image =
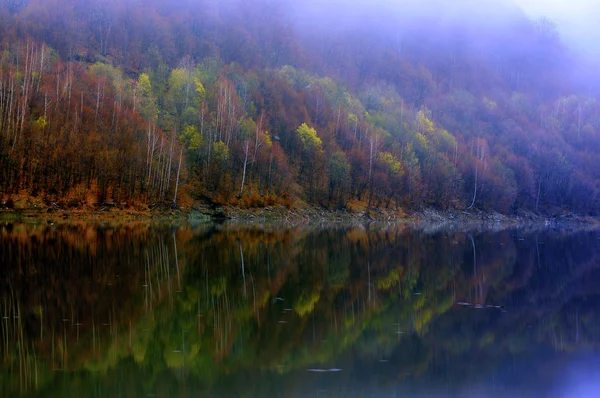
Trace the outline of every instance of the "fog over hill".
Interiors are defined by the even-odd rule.
[[[600,58],[600,45],[598,45],[600,38],[600,24],[597,23],[600,18],[600,2],[593,0],[576,0],[572,1],[560,0],[515,0],[518,5],[529,15],[534,18],[546,17],[556,23],[559,32],[566,42],[586,55],[590,56],[597,62]]]
[[[99,199],[149,202],[181,199],[190,203],[200,198],[219,203],[255,207],[277,202],[291,207],[302,201],[326,207],[440,208],[546,212],[556,214],[567,210],[596,215],[600,209],[600,166],[594,152],[600,149],[600,80],[593,61],[594,41],[585,26],[598,7],[574,0],[567,12],[561,2],[548,9],[524,0],[384,1],[200,0],[196,1],[140,0],[10,0],[0,3],[0,42],[2,46],[0,163],[4,197],[31,192],[53,203],[89,188]],[[46,141],[48,132],[65,137]],[[63,142],[78,145],[63,152]],[[62,157],[69,155],[71,164],[67,169]]]

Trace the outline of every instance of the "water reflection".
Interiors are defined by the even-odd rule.
[[[58,225],[0,225],[0,297],[2,365],[0,372],[0,395],[61,396],[321,396],[507,396],[568,396],[576,387],[591,390],[595,375],[578,370],[586,363],[595,363],[599,335],[600,233],[593,231],[524,230],[490,231],[418,231],[403,226],[266,228],[247,226],[179,226],[147,223],[99,225],[81,223]]]

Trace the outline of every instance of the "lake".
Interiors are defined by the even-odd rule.
[[[1,329],[0,396],[5,397],[328,397],[593,397],[600,388],[600,231],[591,229],[522,228],[504,230],[417,228],[401,225],[343,225],[284,227],[244,225],[176,224],[165,222],[106,223],[79,222],[50,224],[0,223],[0,299]]]

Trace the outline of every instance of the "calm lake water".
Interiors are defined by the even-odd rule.
[[[414,230],[404,226],[261,227],[232,225],[106,224],[75,223],[58,225],[0,224],[0,397],[8,397],[316,397],[597,397],[600,390],[600,232],[569,230],[442,231]]]

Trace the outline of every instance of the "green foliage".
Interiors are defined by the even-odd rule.
[[[194,80],[196,93],[198,96],[200,100],[204,99],[205,93],[206,91],[203,85],[198,77],[194,77]]]
[[[116,68],[111,65],[103,63],[97,62],[90,67],[90,73],[100,78],[106,78],[116,91],[122,90],[124,85],[126,81],[123,75],[121,68]]]
[[[435,130],[434,123],[426,116],[424,111],[420,110],[417,114],[416,120],[418,132],[428,134],[433,134]]]
[[[318,135],[316,129],[309,127],[305,122],[295,130],[305,150],[311,153],[314,153],[320,151],[322,147],[322,142]]]
[[[419,160],[413,148],[412,144],[408,143],[407,143],[403,151],[403,158],[404,164],[406,164],[407,169],[411,170],[411,171],[419,167]]]
[[[348,179],[350,169],[350,165],[345,154],[340,151],[336,151],[330,158],[329,164],[330,168],[330,179],[336,184],[341,184]]]
[[[138,96],[139,100],[139,111],[142,116],[145,119],[150,122],[156,122],[158,115],[158,108],[153,94],[151,82],[149,75],[143,72],[138,78],[137,87]]]
[[[256,129],[256,124],[251,118],[247,117],[240,119],[239,124],[240,136],[238,137],[242,140],[246,140],[249,139],[255,135]]]
[[[138,85],[139,93],[140,97],[151,97],[152,95],[152,90],[150,78],[147,73],[141,73],[138,79]]]
[[[456,142],[456,138],[445,129],[438,129],[437,131],[438,147],[440,151],[444,151],[447,153],[453,152],[456,147],[457,143]]]
[[[220,72],[223,68],[223,63],[221,59],[217,57],[208,57],[203,59],[202,59],[196,69],[197,73],[202,82],[205,87],[209,87],[214,85],[217,81],[219,77]]]
[[[381,152],[379,155],[379,162],[386,167],[390,174],[401,175],[403,174],[403,170],[400,161],[395,158],[394,155],[388,152]]]
[[[166,63],[161,61],[152,71],[150,75],[152,83],[154,95],[162,100],[164,97],[168,87],[168,83],[170,72],[170,68]]]
[[[214,161],[221,167],[225,167],[228,165],[230,154],[230,150],[223,141],[218,141],[213,144]]]
[[[278,75],[284,79],[289,85],[296,87],[305,87],[309,86],[311,82],[315,79],[310,76],[304,71],[299,70],[289,65],[285,65],[278,71]]]
[[[416,133],[415,136],[415,147],[420,153],[422,157],[425,157],[429,150],[429,143],[427,137],[421,133]]]
[[[333,289],[339,289],[344,287],[350,275],[350,270],[351,260],[350,253],[346,251],[347,252],[334,253],[331,255],[329,260],[326,265],[326,274],[329,287]]]
[[[386,277],[380,279],[376,281],[377,288],[383,291],[388,291],[393,288],[398,286],[400,281],[400,274],[397,269],[393,268],[395,269],[390,270],[390,271]]]
[[[194,103],[193,98],[196,92],[195,88],[195,84],[188,70],[186,69],[179,68],[171,70],[168,81],[168,89],[165,101],[167,109],[170,115],[177,118],[181,116],[190,103]]]
[[[187,106],[184,110],[182,114],[179,119],[180,125],[198,125],[199,123],[198,113],[198,109],[191,106]]]
[[[202,138],[197,130],[195,126],[186,125],[181,136],[181,137],[186,144],[188,150],[192,152],[199,150],[202,145]]]
[[[313,312],[315,306],[318,302],[320,298],[320,293],[317,291],[310,292],[303,292],[298,299],[293,308],[296,313],[301,317],[304,317],[309,314]]]

